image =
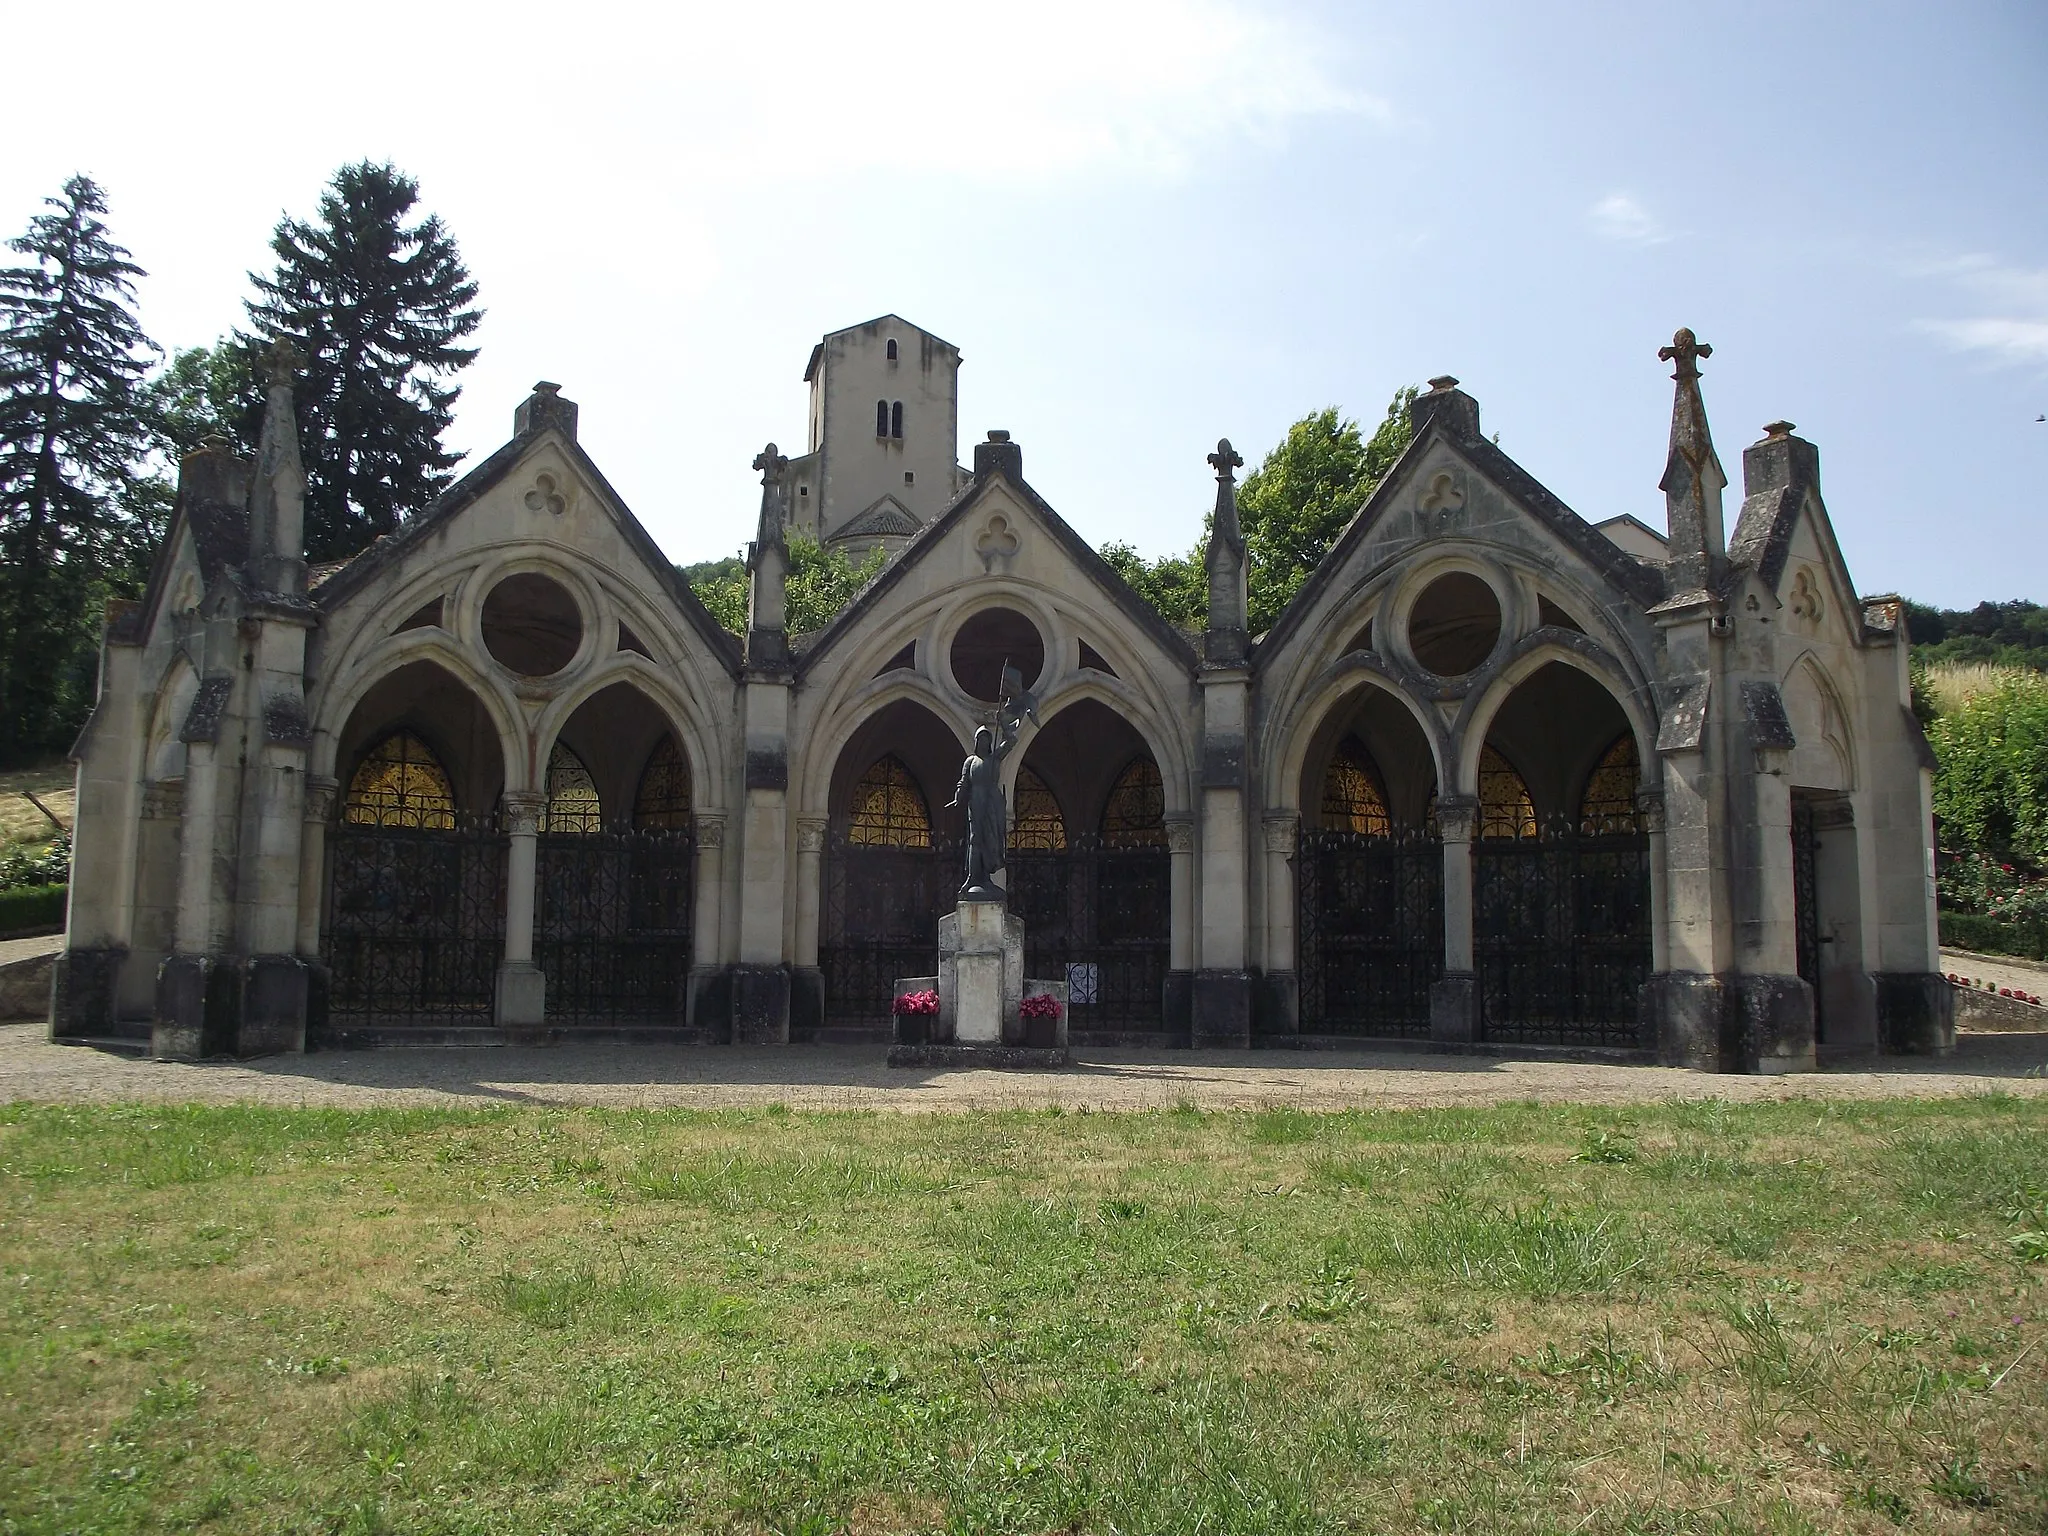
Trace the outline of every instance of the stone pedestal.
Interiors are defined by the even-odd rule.
[[[1889,1053],[1939,1056],[1951,1054],[1956,1048],[1955,1017],[1957,997],[1953,985],[1942,975],[1930,973],[1881,973],[1874,978],[1880,1048]]]
[[[1069,1014],[1067,981],[1028,979],[1023,976],[1024,925],[1001,901],[964,900],[939,923],[939,975],[896,979],[895,996],[935,989],[939,998],[938,1015],[898,1017],[889,1063],[900,1066],[1057,1066],[1066,1064]],[[1049,1031],[1051,1043],[1027,1044],[1027,1028],[1018,1011],[1025,995],[1053,995],[1060,1005],[1060,1015]]]
[[[1469,970],[1449,971],[1429,988],[1430,1039],[1435,1042],[1450,1044],[1475,1042],[1480,1038],[1481,1003],[1477,973]]]

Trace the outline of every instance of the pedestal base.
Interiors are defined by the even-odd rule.
[[[786,1044],[789,1040],[790,1006],[790,972],[782,966],[739,965],[731,970],[732,1040],[735,1045]]]
[[[934,1038],[962,1045],[1000,1045],[1005,1043],[1004,1021],[1014,1019],[1023,994],[1023,922],[1009,914],[1002,901],[963,901],[939,922],[939,1025]]]
[[[1930,973],[1878,973],[1874,978],[1880,1048],[1888,1053],[1939,1056],[1951,1054],[1956,1047],[1954,986],[1942,975]]]
[[[1060,1068],[1070,1064],[1069,1050],[1064,1046],[1047,1048],[994,1044],[897,1044],[890,1049],[886,1062],[893,1067],[930,1067],[963,1070],[981,1069]]]

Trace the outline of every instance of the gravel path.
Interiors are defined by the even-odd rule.
[[[1957,1054],[1944,1060],[1866,1059],[1815,1074],[1770,1078],[1718,1075],[1651,1067],[1505,1061],[1399,1052],[1087,1052],[1067,1071],[1013,1072],[890,1069],[880,1047],[723,1048],[616,1045],[480,1048],[396,1048],[190,1065],[134,1060],[79,1047],[49,1045],[41,1024],[0,1026],[0,1102],[196,1102],[348,1107],[520,1104],[714,1108],[782,1102],[793,1107],[923,1111],[1051,1106],[1113,1110],[1171,1107],[1185,1101],[1208,1107],[1294,1106],[1317,1109],[1475,1104],[1532,1099],[1550,1102],[1625,1103],[1675,1098],[1930,1097],[1995,1091],[2048,1096],[2048,1035],[1965,1036]]]

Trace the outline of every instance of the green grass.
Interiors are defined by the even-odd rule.
[[[2048,1251],[2022,1240],[2048,1223],[2048,1109],[1991,1096],[1967,1101],[1296,1113],[876,1115],[846,1113],[356,1112],[140,1107],[0,1107],[0,1531],[604,1532],[2038,1531],[2048,1525]]]

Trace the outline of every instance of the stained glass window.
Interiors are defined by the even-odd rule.
[[[1583,835],[1634,833],[1641,829],[1635,798],[1639,785],[1639,762],[1633,733],[1623,732],[1605,752],[1587,780],[1580,808],[1580,830]]]
[[[930,847],[930,819],[925,797],[904,764],[892,754],[875,761],[853,788],[848,841],[854,845],[923,848]]]
[[[551,751],[547,774],[547,800],[545,813],[540,830],[547,833],[594,833],[602,830],[602,808],[592,777],[575,753],[558,740]]]
[[[1322,806],[1323,825],[1329,829],[1386,837],[1391,830],[1386,795],[1377,768],[1362,743],[1355,737],[1346,737],[1338,746],[1325,773]]]
[[[1482,750],[1479,774],[1480,815],[1477,836],[1483,839],[1535,839],[1538,830],[1532,798],[1523,778],[1504,756],[1490,745]]]
[[[445,830],[455,825],[455,803],[449,778],[436,757],[419,737],[402,730],[386,737],[367,753],[352,775],[343,809],[343,820],[359,825]]]
[[[1039,775],[1026,765],[1019,768],[1014,795],[1014,812],[1009,838],[1009,848],[1036,851],[1064,851],[1067,845],[1063,819],[1057,800]]]
[[[1134,759],[1122,772],[1110,794],[1100,825],[1103,845],[1115,848],[1165,847],[1163,784],[1157,767],[1148,756]]]
[[[688,766],[672,736],[664,736],[652,752],[641,775],[635,798],[634,824],[637,828],[660,830],[687,830],[691,829],[692,797]]]

